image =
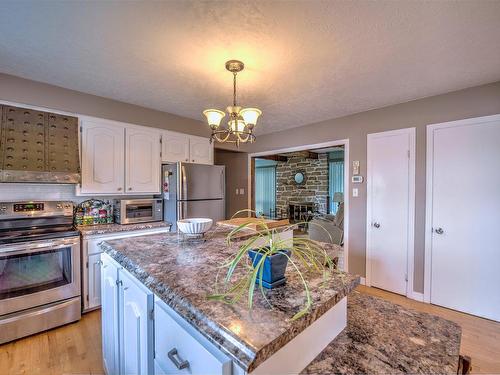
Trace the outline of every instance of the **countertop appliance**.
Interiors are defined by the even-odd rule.
[[[79,140],[78,118],[70,116],[5,105],[0,105],[1,114],[0,119],[0,133],[2,137],[0,144],[0,182],[66,183],[73,184],[80,182]]]
[[[180,162],[173,164],[166,164],[162,166],[164,220],[173,223],[172,230],[177,230],[176,222],[181,219],[196,218],[210,218],[215,222],[225,219],[225,167],[221,166],[185,163]]]
[[[115,222],[119,224],[127,224],[149,222],[161,221],[163,214],[163,202],[161,198],[147,198],[145,199],[127,199],[115,200],[114,205],[114,212]]]
[[[81,319],[80,261],[80,235],[73,225],[73,206],[72,202],[50,201],[0,202],[0,344]]]

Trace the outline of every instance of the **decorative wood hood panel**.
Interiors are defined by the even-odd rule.
[[[78,143],[78,118],[30,109],[9,106],[1,106],[2,115],[0,129],[0,182],[68,183],[80,183],[80,169]]]

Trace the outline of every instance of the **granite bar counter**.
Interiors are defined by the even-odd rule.
[[[175,233],[169,233],[106,241],[101,246],[104,251],[120,265],[170,307],[221,351],[225,353],[245,372],[250,372],[272,356],[334,307],[359,284],[359,277],[335,270],[332,277],[325,282],[321,276],[312,276],[308,279],[313,301],[312,308],[306,316],[294,321],[289,319],[302,308],[305,301],[305,296],[299,276],[293,272],[287,272],[287,284],[282,287],[267,291],[266,296],[273,308],[268,305],[260,293],[255,293],[253,309],[250,313],[245,300],[231,306],[218,301],[208,301],[207,296],[214,293],[217,275],[222,278],[226,269],[221,271],[220,264],[237,250],[238,242],[228,246],[225,241],[228,229],[209,232],[204,240],[192,241],[185,241]],[[330,256],[341,258],[341,248],[324,244]],[[242,234],[240,239],[248,238],[252,232]]]
[[[355,291],[348,296],[348,323],[346,328],[301,374],[371,374],[375,375],[390,374],[456,374],[458,369],[461,335],[461,328],[455,323],[433,315],[412,310],[373,296]]]

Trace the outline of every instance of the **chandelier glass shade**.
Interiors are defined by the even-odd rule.
[[[203,111],[208,124],[212,131],[211,137],[211,141],[234,143],[238,146],[242,143],[253,143],[256,138],[253,132],[259,117],[262,113],[258,108],[242,108],[237,105],[236,94],[236,79],[237,73],[243,70],[244,66],[243,62],[236,60],[229,60],[225,65],[227,70],[233,73],[233,104],[226,108],[229,118],[227,125],[221,125],[222,120],[227,113],[217,109],[207,109]]]

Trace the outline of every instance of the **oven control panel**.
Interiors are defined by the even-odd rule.
[[[17,203],[13,204],[13,211],[16,212],[38,211],[43,211],[44,209],[44,203]]]
[[[73,216],[73,203],[68,201],[25,201],[23,202],[0,202],[0,220],[42,216],[46,217],[49,216]]]

